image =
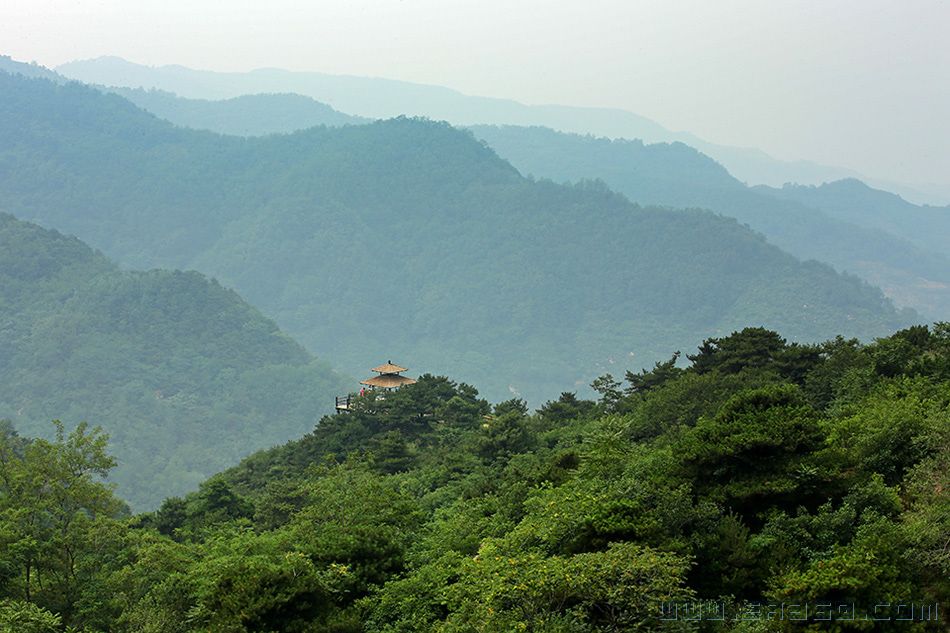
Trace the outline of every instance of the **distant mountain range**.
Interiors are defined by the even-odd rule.
[[[561,133],[538,126],[471,126],[476,135],[524,173],[561,182],[600,179],[635,202],[647,205],[707,208],[745,223],[796,257],[827,262],[883,288],[899,305],[914,308],[934,320],[950,316],[950,258],[942,244],[950,243],[950,208],[919,207],[887,192],[874,190],[852,179],[811,189],[789,186],[779,190],[763,186],[751,189],[729,174],[725,168],[698,151],[679,142],[653,144]],[[186,99],[164,91],[123,88],[102,88],[120,94],[142,108],[177,125],[242,136],[287,133],[319,125],[366,124],[367,119],[344,114],[310,98],[288,94],[256,94],[222,100]]]
[[[472,126],[468,128],[523,173],[560,182],[599,179],[638,204],[706,208],[736,219],[763,233],[772,242],[800,258],[824,261],[882,287],[899,305],[911,307],[934,319],[950,316],[950,258],[940,244],[950,243],[950,208],[923,207],[911,204],[891,193],[875,190],[853,179],[811,188],[787,186],[781,190],[762,186],[750,189],[712,159],[683,143],[648,143],[560,133],[545,127],[499,126]],[[111,89],[146,110],[179,125],[237,135],[252,135],[300,130],[317,125],[365,124],[365,119],[350,117],[300,95],[253,95],[220,101],[184,99],[168,93],[135,89]]]
[[[186,99],[172,93],[156,90],[110,88],[109,90],[124,97],[141,108],[175,124],[196,129],[203,129],[225,134],[244,136],[254,136],[278,133],[287,133],[320,125],[333,126],[364,124],[372,120],[342,113],[310,98],[295,94],[244,95],[224,100]]]
[[[0,419],[10,419],[22,435],[49,436],[55,430],[50,420],[61,419],[68,427],[84,420],[103,427],[111,436],[111,451],[119,462],[112,476],[120,495],[137,510],[155,508],[165,497],[190,491],[206,478],[250,453],[308,432],[323,413],[332,411],[333,397],[353,384],[317,360],[233,292],[195,272],[153,270],[146,272],[126,272],[80,241],[0,213]]]
[[[833,217],[846,221],[883,230],[906,239],[918,246],[936,253],[947,254],[950,250],[950,206],[940,207],[915,205],[892,193],[874,189],[856,179],[846,179],[816,187],[789,184],[779,189],[761,186],[754,188],[776,197],[795,201],[824,211]]]
[[[780,186],[787,183],[815,184],[845,178],[856,177],[914,200],[940,205],[950,203],[950,191],[935,187],[928,189],[868,178],[851,170],[804,161],[786,161],[775,159],[759,149],[726,146],[708,142],[690,133],[670,131],[652,120],[624,110],[601,108],[584,108],[553,105],[530,106],[509,100],[465,95],[449,88],[384,79],[333,75],[311,72],[294,72],[277,69],[260,69],[244,73],[230,73],[196,70],[180,66],[147,67],[116,57],[71,62],[55,69],[67,77],[101,85],[165,90],[187,98],[224,99],[258,93],[295,93],[311,97],[343,112],[373,119],[402,115],[424,116],[458,125],[490,124],[497,125],[545,126],[559,131],[658,142],[683,142],[705,153],[724,165],[736,178],[747,183]]]
[[[352,374],[383,359],[392,358],[416,370],[450,374],[483,385],[491,399],[521,393],[536,404],[572,382],[580,389],[600,373],[650,365],[673,348],[690,349],[704,338],[754,323],[780,329],[794,340],[816,340],[839,334],[869,338],[919,320],[913,312],[897,312],[876,289],[815,262],[802,263],[733,220],[707,212],[636,206],[599,184],[567,186],[529,180],[469,133],[428,121],[402,119],[338,128],[319,127],[289,135],[241,138],[177,128],[138,109],[125,99],[84,87],[0,73],[0,201],[24,219],[76,234],[125,264],[137,267],[195,268],[234,287],[308,347]]]
[[[50,69],[36,63],[27,63],[14,60],[9,56],[4,55],[0,55],[0,71],[15,74],[19,74],[27,77],[36,78],[42,78],[57,82],[62,82],[68,79],[63,76]]]
[[[950,207],[923,207],[911,204],[891,193],[872,189],[858,181],[846,180],[815,187],[787,186],[781,189],[765,187],[748,188],[707,156],[681,143],[647,145],[639,141],[615,140],[559,133],[546,128],[509,126],[477,126],[471,130],[524,173],[560,181],[599,179],[637,203],[681,207],[702,207],[739,220],[765,235],[768,240],[800,258],[821,260],[881,287],[900,305],[911,307],[934,319],[950,318],[950,256],[945,245],[950,243]]]

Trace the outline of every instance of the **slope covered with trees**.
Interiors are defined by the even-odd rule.
[[[867,226],[873,226],[902,237],[930,251],[945,253],[950,239],[950,206],[922,206],[913,204],[892,193],[875,189],[856,179],[846,179],[817,186],[787,185],[781,188],[759,187],[755,189],[779,198],[793,200],[824,211],[833,217]]]
[[[0,55],[0,72],[22,75],[26,77],[43,78],[55,81],[62,81],[66,80],[62,76],[46,67],[33,63],[26,63],[17,61],[6,55]]]
[[[269,93],[295,93],[310,97],[344,112],[372,118],[389,118],[400,115],[421,116],[448,121],[455,125],[504,125],[543,126],[568,133],[591,134],[616,138],[644,139],[649,142],[683,142],[713,157],[743,181],[779,186],[787,182],[815,184],[847,177],[863,177],[853,171],[803,160],[787,161],[777,159],[758,149],[720,145],[706,141],[688,132],[674,132],[647,118],[626,110],[555,105],[528,105],[510,100],[467,95],[445,87],[376,78],[334,75],[311,72],[296,72],[278,69],[258,69],[247,73],[198,70],[176,65],[155,67],[136,64],[117,57],[103,57],[96,59],[76,61],[57,67],[57,71],[73,79],[100,85],[165,90],[188,98],[226,99],[248,94]],[[906,189],[915,195],[932,197],[944,205],[948,193],[945,187],[924,193],[912,186]],[[885,188],[893,189],[902,185],[889,182]]]
[[[915,320],[914,314],[898,313],[875,289],[818,263],[801,263],[734,221],[706,212],[640,207],[596,183],[570,187],[527,179],[469,134],[439,123],[402,119],[334,129],[317,128],[287,136],[244,139],[176,128],[134,107],[126,100],[72,83],[64,86],[0,74],[0,193],[10,209],[26,219],[72,232],[129,266],[193,268],[220,279],[277,320],[283,329],[348,373],[362,372],[381,358],[399,358],[416,370],[444,370],[480,384],[495,398],[517,391],[535,401],[555,394],[564,383],[584,385],[614,362],[652,363],[671,348],[695,345],[704,336],[725,333],[749,321],[781,329],[795,340],[823,338],[843,328],[848,336],[870,337]]]
[[[881,288],[898,303],[939,319],[950,315],[950,258],[944,245],[950,242],[950,209],[915,206],[888,192],[873,190],[858,181],[843,181],[818,187],[748,188],[712,159],[681,143],[656,144],[565,134],[545,128],[477,126],[471,130],[523,173],[561,182],[595,178],[640,204],[704,208],[735,218],[767,236],[768,240],[801,259],[816,259],[858,276]]]
[[[714,161],[682,143],[646,145],[638,141],[612,140],[559,133],[548,128],[508,126],[473,126],[472,131],[521,172],[561,182],[597,178],[638,204],[706,208],[746,223],[785,250],[802,259],[816,259],[856,275],[877,286],[898,303],[935,318],[950,316],[950,261],[942,245],[950,241],[950,210],[916,206],[891,193],[873,190],[855,179],[817,187],[789,186],[779,190],[763,186],[750,190]],[[345,115],[307,97],[289,94],[249,95],[217,101],[185,98],[158,90],[110,88],[142,108],[177,125],[242,136],[292,132],[319,125],[331,126],[364,123],[368,120]]]
[[[358,632],[599,631],[803,631],[803,617],[815,631],[944,631],[943,608],[950,597],[950,566],[945,543],[950,521],[950,326],[913,327],[868,345],[840,338],[815,346],[791,345],[775,332],[755,327],[703,342],[684,369],[670,359],[647,371],[597,379],[598,400],[581,400],[568,391],[531,414],[520,399],[490,405],[470,386],[432,375],[381,400],[366,396],[350,413],[324,418],[312,434],[253,456],[185,498],[170,498],[155,512],[123,520],[88,474],[109,468],[100,435],[85,428],[54,442],[29,442],[6,431],[0,434],[0,556],[0,621],[33,622],[44,633],[57,621],[91,630],[179,633],[206,631]],[[45,462],[44,475],[55,496],[31,496],[28,487],[10,487],[9,481],[29,482]]]
[[[119,463],[112,477],[120,495],[138,509],[153,507],[164,497],[190,490],[211,474],[231,464],[252,451],[294,437],[311,428],[318,416],[332,408],[333,396],[345,381],[308,353],[234,293],[197,273],[159,270],[127,273],[76,239],[0,214],[0,419],[9,418],[22,434],[48,437],[55,430],[50,420],[61,419],[71,427],[85,419],[102,425],[111,436],[110,450]]]

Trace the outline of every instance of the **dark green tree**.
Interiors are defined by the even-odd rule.
[[[747,368],[761,368],[770,365],[785,348],[787,342],[776,332],[759,327],[744,329],[722,338],[705,339],[696,354],[686,356],[692,363],[692,369],[700,374],[715,370],[725,373],[736,373]]]

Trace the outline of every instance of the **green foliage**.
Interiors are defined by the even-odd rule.
[[[718,599],[736,609],[745,604],[853,603],[862,610],[886,603],[944,604],[950,597],[948,579],[950,385],[943,375],[944,325],[897,333],[867,346],[838,339],[806,352],[771,332],[746,330],[705,344],[694,366],[658,365],[654,372],[629,373],[627,386],[606,379],[611,396],[595,403],[567,393],[532,413],[520,398],[489,406],[471,386],[429,375],[398,391],[361,397],[349,412],[327,417],[302,439],[258,453],[182,498],[169,498],[158,511],[126,520],[107,487],[95,480],[111,466],[102,434],[82,427],[53,441],[23,439],[5,422],[0,432],[0,618],[89,631],[165,633],[509,631],[600,632],[639,630],[696,631],[688,622],[663,622],[664,604]],[[708,625],[722,631],[782,631],[788,622],[764,621]],[[886,621],[832,622],[832,630],[889,630]],[[876,362],[906,344],[896,364]],[[907,630],[931,631],[936,623],[914,622]]]
[[[127,263],[196,266],[234,283],[319,348],[362,359],[382,345],[426,365],[452,361],[465,376],[485,377],[492,394],[562,393],[533,412],[521,397],[492,406],[470,385],[427,374],[399,391],[356,398],[350,412],[311,420],[338,384],[325,368],[229,291],[195,273],[123,271],[78,241],[0,215],[0,358],[0,411],[32,436],[46,417],[96,418],[113,431],[112,440],[82,424],[30,440],[0,422],[0,628],[163,633],[313,631],[607,631],[660,629],[661,604],[698,598],[743,601],[949,601],[950,325],[912,326],[869,344],[841,337],[820,345],[794,343],[848,324],[847,336],[879,334],[909,323],[871,290],[818,264],[793,261],[736,223],[704,213],[635,207],[596,182],[570,187],[526,180],[471,136],[436,123],[403,119],[338,130],[316,129],[287,137],[243,140],[170,128],[119,100],[81,87],[0,77],[0,188],[12,209],[83,235]],[[131,517],[103,482],[117,460],[124,492],[132,469],[155,490],[190,494],[168,497],[156,512]],[[633,351],[648,367],[594,380],[597,402],[569,391]],[[761,325],[706,339],[686,362],[667,354],[702,332],[729,332],[748,322],[785,325],[788,339]],[[302,438],[255,454],[222,474],[206,478],[254,445],[263,446],[308,431]],[[691,258],[669,257],[685,247]]]
[[[694,371],[700,374],[715,370],[725,373],[737,373],[746,368],[759,368],[769,365],[775,360],[775,356],[785,347],[785,341],[777,333],[761,328],[748,328],[721,339],[708,339],[702,343],[697,354],[688,356]]]
[[[926,315],[943,316],[950,310],[950,264],[945,245],[950,239],[950,215],[945,208],[914,205],[888,192],[875,190],[852,178],[815,187],[787,185],[779,189],[762,186],[748,187],[709,156],[682,143],[647,143],[619,138],[620,134],[607,133],[612,139],[561,133],[543,127],[475,126],[473,132],[523,173],[564,183],[595,178],[639,204],[686,208],[705,208],[735,219],[766,236],[768,240],[802,260],[818,260],[852,272],[876,285],[888,288],[888,295],[901,305],[908,305]],[[930,284],[920,284],[920,278],[934,281]]]
[[[680,453],[688,477],[696,482],[696,493],[723,503],[748,518],[756,516],[766,508],[786,502],[795,504],[803,486],[808,486],[805,457],[819,447],[822,440],[815,412],[805,402],[800,390],[787,386],[777,386],[743,392],[730,399],[712,419],[702,419],[674,448]]]
[[[910,546],[909,558],[919,571],[918,580],[936,595],[950,596],[950,545],[947,540],[950,533],[950,479],[950,425],[944,424],[939,432],[940,446],[937,452],[922,460],[912,468],[905,479],[907,492],[906,501],[909,509],[901,517]]]
[[[0,633],[58,633],[61,629],[61,618],[57,615],[28,602],[4,600],[0,602]]]
[[[662,602],[687,599],[691,593],[681,585],[687,564],[681,557],[630,544],[615,545],[604,551],[567,557],[547,557],[533,553],[509,553],[490,542],[485,544],[474,559],[468,560],[462,565],[460,579],[452,588],[449,599],[453,611],[442,631],[468,631],[473,629],[562,631],[571,630],[635,630],[655,621],[657,609]]]
[[[611,365],[633,357],[641,368],[668,358],[669,350],[691,348],[707,333],[727,332],[751,323],[779,329],[792,341],[816,340],[839,333],[869,339],[918,320],[895,310],[876,289],[815,262],[800,262],[735,220],[703,211],[638,206],[596,182],[568,186],[526,178],[472,135],[442,123],[404,118],[337,128],[318,127],[290,134],[245,139],[177,128],[138,109],[120,97],[75,84],[60,85],[0,73],[0,196],[12,213],[76,235],[128,267],[194,269],[218,278],[273,318],[295,338],[351,374],[362,373],[384,348],[413,366],[464,377],[497,401],[518,393],[534,404],[587,384]],[[255,395],[255,379],[238,382]]]
[[[4,570],[1,598],[11,598],[15,601],[5,606],[0,621],[21,622],[24,627],[49,625],[54,619],[45,617],[41,609],[21,605],[38,605],[57,613],[55,623],[61,615],[68,622],[83,621],[87,593],[95,583],[96,567],[88,565],[89,559],[108,547],[110,536],[103,533],[124,510],[123,506],[98,479],[106,475],[116,462],[106,454],[107,437],[100,431],[82,424],[67,435],[61,423],[56,422],[55,442],[39,439],[23,442],[10,432],[0,435],[0,569]]]
[[[396,490],[391,480],[382,480],[362,467],[345,464],[332,467],[305,485],[310,502],[294,516],[286,528],[296,547],[305,552],[317,563],[343,565],[347,569],[346,581],[341,583],[348,596],[361,596],[403,568],[405,553],[411,541],[413,531],[419,526],[422,518],[414,500]]]
[[[312,357],[232,292],[195,273],[161,271],[125,272],[77,240],[0,214],[0,321],[0,358],[0,417],[10,417],[24,434],[49,436],[48,420],[58,418],[75,422],[94,418],[108,431],[118,466],[112,475],[120,494],[137,509],[153,508],[166,496],[192,490],[204,479],[252,451],[294,437],[312,428],[316,413],[327,410],[344,381]]]
[[[415,568],[412,574],[386,583],[379,592],[363,601],[364,619],[364,631],[396,633],[426,633],[437,630],[450,612],[450,593],[452,586],[458,582],[459,568],[469,560],[449,550],[435,560],[430,560]]]
[[[770,591],[771,599],[791,604],[819,604],[823,601],[859,605],[870,610],[877,604],[890,605],[910,601],[911,596],[919,595],[920,589],[907,568],[903,556],[906,546],[905,538],[899,526],[883,519],[861,526],[851,544],[835,547],[830,555],[813,561],[803,569],[788,572],[775,578]],[[837,622],[830,629],[836,631],[859,630],[892,630],[894,622],[886,621],[870,623],[857,621],[853,623]]]
[[[626,372],[626,380],[629,385],[628,394],[636,393],[639,394],[645,394],[677,377],[682,373],[682,369],[675,365],[681,353],[677,351],[669,360],[663,362],[657,361],[653,369],[648,371],[646,370],[638,373]]]
[[[499,414],[496,407],[496,414],[483,425],[485,431],[480,439],[479,454],[484,458],[492,462],[503,456],[510,456],[515,454],[529,452],[534,445],[534,440],[526,423],[524,412],[517,409],[513,410],[504,410]]]
[[[249,531],[219,534],[206,543],[202,560],[191,569],[184,582],[192,582],[195,604],[187,613],[192,626],[227,633],[264,632],[297,633],[317,631],[314,622],[330,608],[336,577],[347,575],[345,568],[331,568],[321,573],[309,557],[288,547],[281,535],[268,533],[257,535]]]
[[[563,423],[587,416],[594,412],[594,403],[587,401],[578,399],[575,392],[562,392],[558,400],[545,403],[537,412],[549,423]]]
[[[844,408],[828,429],[829,443],[839,449],[833,452],[841,463],[858,465],[863,471],[879,473],[890,486],[899,483],[909,468],[934,451],[939,440],[938,430],[947,423],[946,408],[948,396],[944,389],[934,390],[932,384],[925,380],[902,377],[884,383],[874,388],[858,406]]]
[[[81,424],[67,436],[62,425],[56,421],[56,441],[33,440],[20,447],[8,436],[0,439],[0,507],[6,552],[20,572],[20,594],[28,601],[39,591],[70,601],[75,577],[75,562],[71,554],[98,516],[117,516],[122,508],[108,489],[94,481],[93,476],[104,476],[115,463],[105,452],[107,439],[98,428],[90,432],[86,424]]]

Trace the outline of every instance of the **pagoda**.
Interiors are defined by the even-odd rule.
[[[379,375],[367,379],[359,382],[363,385],[358,396],[363,397],[366,386],[375,390],[394,390],[417,382],[413,379],[400,374],[408,369],[388,361],[384,364],[371,369]],[[351,410],[351,406],[354,402],[355,395],[351,394],[336,398],[336,412],[346,412]]]
[[[360,382],[360,384],[376,389],[381,389],[392,390],[407,385],[414,384],[416,380],[400,375],[408,369],[394,364],[390,360],[386,363],[370,370],[380,375],[378,375],[367,379]]]

